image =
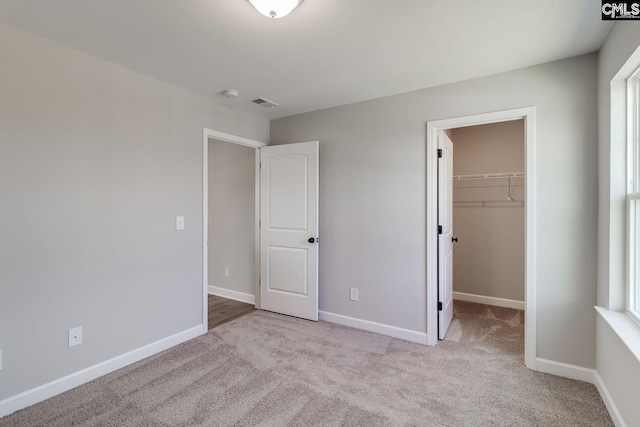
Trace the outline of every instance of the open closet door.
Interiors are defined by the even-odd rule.
[[[439,151],[438,168],[438,222],[439,228],[438,253],[438,339],[444,339],[453,317],[453,219],[453,143],[445,133],[441,131],[438,134],[438,147]]]
[[[270,146],[261,148],[261,157],[260,258],[260,308],[266,310],[311,320],[318,321],[318,201],[319,143],[311,142]]]

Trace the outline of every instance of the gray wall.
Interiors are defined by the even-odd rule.
[[[255,185],[256,149],[217,140],[209,140],[209,188],[209,229],[208,285],[255,296]],[[231,271],[229,277],[225,276],[225,266]]]
[[[482,296],[520,301],[524,301],[524,275],[525,255],[524,226],[524,205],[520,203],[495,203],[482,206],[472,203],[455,203],[458,198],[454,188],[453,228],[455,237],[460,240],[454,244],[453,271],[454,291]],[[453,175],[466,175],[517,172],[524,172],[524,120],[506,122],[452,129],[451,136],[454,146]],[[518,200],[524,200],[523,187],[513,188],[512,195]],[[473,192],[466,200],[474,200],[478,192]]]
[[[625,239],[626,217],[625,206],[626,176],[626,143],[624,139],[614,141],[610,138],[611,126],[611,106],[610,83],[614,76],[640,44],[640,27],[632,22],[617,22],[611,31],[599,54],[599,165],[598,276],[598,305],[614,310],[624,310],[624,297],[626,277],[625,264]],[[640,409],[637,398],[640,381],[640,363],[619,338],[616,332],[603,319],[599,318],[597,333],[597,370],[627,425],[635,425],[640,418]],[[636,334],[632,339],[637,340],[640,335],[640,330]]]
[[[202,324],[202,128],[206,127],[266,142],[270,130],[268,121],[215,106],[213,102],[167,84],[0,24],[0,219],[0,347],[3,351],[3,369],[0,373],[0,400]],[[67,329],[78,326],[84,327],[84,344],[70,349],[67,345]],[[185,215],[186,230],[175,231],[175,215]]]
[[[537,191],[537,251],[536,255],[537,305],[537,357],[591,368],[595,366],[595,314],[593,309],[596,299],[596,183],[597,55],[592,54],[538,66],[380,99],[313,112],[271,121],[271,141],[275,144],[320,140],[320,310],[422,332],[426,332],[425,258],[425,223],[426,121],[435,120],[529,106],[537,106],[536,153],[537,182],[532,183]],[[349,302],[349,286],[360,288],[360,302]]]

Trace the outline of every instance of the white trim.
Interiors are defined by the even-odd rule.
[[[602,307],[596,306],[595,309],[600,316],[609,326],[618,337],[621,340],[638,362],[640,362],[640,324],[627,313],[608,310]]]
[[[595,369],[586,368],[570,364],[539,358],[537,358],[536,363],[537,371],[562,377],[581,381],[594,384],[595,380]]]
[[[426,168],[426,249],[427,256],[426,263],[426,288],[427,304],[426,317],[427,345],[436,345],[438,342],[438,325],[437,321],[438,313],[437,309],[438,279],[438,259],[437,261],[438,247],[437,221],[438,213],[438,179],[437,154],[438,132],[440,129],[435,123],[427,122],[427,138],[426,149],[427,153]]]
[[[203,130],[206,136],[204,137],[208,140],[209,138],[231,143],[245,146],[257,149],[261,148],[267,145],[266,143],[230,134],[205,128]]]
[[[453,299],[463,301],[488,305],[508,308],[512,308],[520,310],[525,310],[525,302],[523,301],[513,300],[493,297],[457,292],[453,291]]]
[[[255,271],[254,290],[254,303],[256,309],[260,309],[261,305],[260,298],[260,270],[261,252],[260,248],[261,236],[260,228],[261,220],[261,208],[260,210],[261,203],[260,199],[261,195],[261,151],[256,150],[255,161],[255,207],[256,205],[255,214],[255,243],[254,256],[255,262],[254,267]]]
[[[203,128],[203,169],[202,220],[203,239],[202,240],[202,258],[203,262],[202,271],[202,317],[203,333],[208,332],[208,222],[208,147],[210,138],[253,148],[258,149],[267,145],[266,143],[245,138],[210,129]],[[259,289],[258,285],[259,275],[259,209],[260,209],[259,196],[260,187],[256,184],[256,213],[255,218],[256,240],[256,247],[255,251],[256,255],[256,298],[259,302]],[[256,162],[256,182],[259,184],[259,158]]]
[[[529,368],[535,370],[537,353],[536,347],[537,339],[537,325],[536,316],[537,302],[536,255],[537,251],[536,242],[537,235],[536,226],[536,187],[537,183],[536,166],[536,110],[534,106],[523,110],[525,125],[525,171],[526,175],[525,182],[525,247],[525,365]]]
[[[255,295],[253,295],[224,288],[210,285],[208,287],[208,293],[214,295],[229,299],[246,303],[251,304],[255,304]]]
[[[640,63],[640,46],[629,57],[610,82],[610,123],[609,130],[610,172],[608,178],[608,185],[610,192],[607,202],[610,213],[607,225],[609,241],[605,260],[609,267],[606,279],[608,288],[603,304],[610,310],[623,311],[627,306],[630,277],[628,267],[628,212],[623,201],[630,188],[628,174],[633,162],[629,155],[631,141],[629,137],[634,126],[628,119],[628,99],[629,89],[626,80],[633,75]],[[613,220],[623,215],[627,218],[624,222]],[[619,171],[625,170],[624,174]]]
[[[202,210],[203,208],[202,225],[203,234],[202,242],[203,246],[202,251],[203,256],[202,263],[202,283],[203,287],[202,306],[202,316],[203,334],[208,328],[208,156],[209,134],[206,128],[203,131],[203,184],[203,199]]]
[[[614,401],[602,379],[597,371],[595,371],[594,376],[594,383],[606,407],[613,422],[616,427],[626,427],[626,424],[623,419]]]
[[[427,344],[427,337],[426,333],[406,329],[379,323],[351,317],[324,311],[319,311],[319,320],[359,329],[409,341],[421,344]]]
[[[40,402],[90,381],[134,363],[194,338],[202,334],[202,324],[157,341],[84,369],[0,401],[0,418],[16,411]]]
[[[427,256],[427,330],[428,346],[437,344],[437,209],[437,158],[436,149],[437,131],[469,126],[524,119],[525,127],[525,172],[526,176],[525,189],[525,365],[531,369],[536,370],[536,297],[536,214],[535,210],[536,204],[536,133],[536,110],[534,106],[508,110],[428,122],[426,148],[427,154],[426,201],[427,205],[426,220],[426,253],[431,255]]]
[[[640,273],[637,263],[637,256],[636,249],[638,244],[637,229],[640,225],[636,223],[637,214],[635,201],[640,200],[640,165],[638,161],[640,130],[637,118],[639,113],[640,83],[640,65],[626,80],[627,86],[627,103],[626,110],[627,116],[627,187],[626,191],[627,195],[626,211],[627,217],[626,228],[627,255],[626,308],[628,312],[636,321],[640,321],[640,307],[636,307],[636,294],[639,281]]]
[[[627,181],[626,168],[628,143],[626,131],[627,127],[626,107],[627,103],[627,86],[625,78],[621,80],[612,80],[610,84],[611,101],[610,128],[610,173],[608,185],[610,193],[606,202],[610,213],[607,225],[609,241],[607,245],[606,262],[608,269],[606,280],[608,289],[605,295],[605,304],[609,310],[624,310],[626,303],[627,284],[629,279],[626,260],[628,255],[627,250],[628,241],[627,236],[627,213],[624,201],[627,193]],[[626,169],[624,174],[618,173],[622,168]],[[625,217],[623,222],[616,219]]]

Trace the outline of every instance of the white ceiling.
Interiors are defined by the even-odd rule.
[[[0,0],[0,21],[120,65],[212,98],[232,108],[254,113],[269,119],[431,87],[597,51],[613,24],[600,20],[600,0],[307,0],[289,16],[274,20],[260,15],[247,0]],[[247,102],[261,96],[280,104],[277,108],[265,109]],[[239,89],[240,97],[230,101],[219,93],[226,89]]]

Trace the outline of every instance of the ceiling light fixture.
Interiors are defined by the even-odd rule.
[[[237,90],[233,89],[229,89],[222,92],[223,96],[224,96],[227,98],[236,98],[239,96],[239,92]]]
[[[282,18],[290,13],[304,1],[302,0],[248,0],[259,12],[265,16],[273,18]]]

